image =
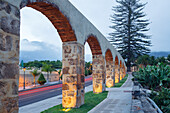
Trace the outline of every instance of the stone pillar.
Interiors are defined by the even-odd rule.
[[[120,67],[120,80],[124,79],[123,78],[123,69],[124,68]]]
[[[115,65],[115,83],[119,83],[120,81],[120,70],[119,65]]]
[[[0,3],[0,113],[18,113],[18,86],[19,70],[19,66],[18,68],[19,62],[19,45],[20,21],[20,12],[19,8],[15,7],[15,5],[7,2],[5,0],[1,0]]]
[[[63,70],[62,93],[63,98],[62,101],[62,106],[66,108],[77,108],[84,104],[84,91],[85,87],[84,80],[85,75],[84,74],[84,45],[82,45],[76,42],[63,42],[63,49],[62,56],[63,54],[62,65]]]
[[[101,92],[105,91],[105,61],[103,56],[101,55],[93,55],[93,65],[92,63],[93,69],[93,75],[92,73],[93,77],[93,93],[103,93]]]
[[[106,86],[109,87],[113,87],[114,85],[115,78],[114,73],[114,71],[113,64],[114,66],[113,61],[107,61],[106,64]]]

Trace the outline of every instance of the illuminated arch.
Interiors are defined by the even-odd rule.
[[[93,63],[92,64],[93,70],[92,74],[93,78],[93,92],[96,93],[102,93],[105,89],[105,63],[103,55],[102,57],[102,52],[100,44],[96,37],[92,35],[90,35],[87,39],[87,41],[90,47],[92,54]]]
[[[114,65],[115,69],[115,83],[119,83],[120,82],[120,78],[119,67],[119,60],[117,55],[115,58],[115,67]]]
[[[63,57],[62,62],[63,62],[62,69],[63,73],[62,92],[63,97],[62,100],[62,106],[68,108],[73,107],[80,107],[84,102],[84,100],[78,99],[76,98],[84,98],[84,92],[80,92],[82,93],[78,95],[77,92],[84,90],[84,72],[83,74],[84,68],[84,63],[81,63],[78,67],[76,64],[68,62],[71,60],[81,60],[81,62],[84,62],[84,46],[78,43],[77,44],[77,39],[67,16],[62,13],[59,9],[58,6],[46,0],[36,0],[32,1],[28,0],[23,0],[20,5],[20,8],[26,7],[24,6],[30,7],[40,12],[46,16],[51,22],[58,32],[59,35],[63,43],[63,47],[62,49],[63,53]],[[76,79],[76,83],[73,83],[73,81],[69,81],[66,79],[69,79],[70,80],[74,78],[82,78],[80,79]],[[72,70],[77,70],[77,68],[80,70],[81,74],[76,74],[79,72],[75,72]],[[68,57],[68,55],[72,55],[72,57],[75,53],[76,52],[77,52],[74,58],[72,58]],[[77,87],[81,87],[79,89],[75,89],[72,88],[76,85]],[[79,51],[75,51],[75,47],[79,49]],[[68,65],[63,65],[65,64],[70,64]],[[72,96],[68,96],[71,94],[72,94]],[[74,91],[74,93],[73,94],[73,89]]]
[[[120,80],[124,79],[123,78],[123,72],[122,67],[123,69],[122,61],[120,59],[120,71],[119,69],[120,73],[119,71],[120,75]]]
[[[114,77],[113,64],[113,57],[111,52],[110,49],[107,49],[106,53],[105,53],[106,67],[106,85],[107,87],[111,87],[114,86]]]
[[[118,80],[119,83],[119,59],[123,60],[120,55],[115,49],[93,24],[88,21],[68,0],[1,0],[3,5],[1,9],[3,10],[0,13],[2,15],[1,20],[1,28],[2,33],[3,41],[0,48],[0,65],[4,70],[2,74],[2,79],[6,85],[2,86],[4,90],[0,91],[0,93],[5,92],[2,97],[5,103],[10,100],[12,103],[8,102],[8,106],[1,104],[0,108],[2,108],[6,111],[6,106],[10,112],[18,112],[18,102],[17,81],[19,73],[18,65],[19,57],[19,44],[20,14],[19,16],[20,11],[19,9],[27,6],[39,11],[45,15],[51,22],[57,30],[63,43],[63,52],[64,56],[62,61],[64,65],[68,65],[63,68],[63,80],[68,81],[67,84],[62,85],[62,91],[68,91],[61,94],[63,94],[62,98],[68,98],[61,101],[66,101],[67,104],[73,103],[75,106],[63,106],[66,107],[75,107],[77,108],[84,104],[84,47],[83,43],[86,36],[91,33],[94,33],[97,38],[93,36],[88,37],[87,41],[91,48],[93,56],[93,68],[95,72],[93,74],[93,81],[95,81],[95,87],[92,87],[96,90],[93,92],[98,93],[104,91],[105,87],[105,60],[102,55],[103,49],[105,52],[105,48],[108,48],[113,51],[118,55],[120,59],[117,56],[115,59],[115,70],[117,70]],[[5,86],[9,86],[9,90],[15,93],[6,92],[7,91]],[[66,78],[65,75],[69,75]],[[18,7],[20,4],[20,8]],[[10,72],[8,71],[10,68]],[[14,87],[13,89],[12,84]],[[15,106],[12,105],[15,104]]]
[[[123,65],[123,79],[125,77],[126,73],[126,69],[124,63]]]

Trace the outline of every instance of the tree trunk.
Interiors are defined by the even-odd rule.
[[[129,8],[128,21],[128,51],[127,64],[127,71],[130,72],[131,72],[131,68],[130,70],[131,64],[130,58],[131,56],[131,45],[130,47],[131,42],[130,44],[131,38],[131,32],[130,34],[131,30],[131,10],[129,6],[128,10]],[[129,5],[130,7],[130,3],[129,1]]]
[[[127,61],[127,72],[131,72],[131,63],[129,59]]]
[[[47,71],[47,84],[49,81],[49,73]]]

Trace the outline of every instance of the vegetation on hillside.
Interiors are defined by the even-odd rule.
[[[170,65],[170,53],[167,58],[163,57],[159,57],[155,58],[154,56],[145,55],[141,56],[139,56],[136,62],[137,65],[143,65],[145,68],[148,64],[149,65],[153,66],[158,64],[159,63],[163,63],[169,65]]]
[[[27,63],[24,63],[24,65],[27,69],[36,68],[43,68],[42,72],[43,71],[44,71],[45,66],[46,68],[50,66],[51,69],[49,69],[54,71],[56,69],[62,69],[62,61],[59,60],[55,61],[51,61],[47,60],[43,61],[39,61],[35,60],[36,61],[31,61]],[[86,75],[91,75],[92,73],[92,66],[91,62],[85,62],[85,75],[88,76]],[[59,70],[59,75],[61,72],[61,70]],[[45,72],[47,72],[46,69]],[[50,72],[49,70],[48,72]]]
[[[59,60],[55,61],[51,61],[47,60],[42,61],[34,60],[36,61],[31,61],[27,63],[24,63],[24,66],[27,67],[34,67],[39,68],[43,66],[43,64],[46,64],[51,65],[51,68],[56,69],[61,69],[62,67],[62,62]]]
[[[140,84],[145,88],[152,90],[151,98],[152,98],[164,113],[169,113],[170,111],[170,66],[166,64],[162,63],[157,63],[159,64],[151,66],[149,65],[146,66],[142,69],[141,67],[138,72],[134,73],[133,74],[135,79],[137,79]]]

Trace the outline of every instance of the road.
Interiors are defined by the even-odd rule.
[[[40,88],[30,90],[26,91],[19,92],[19,107],[20,107],[30,104],[40,101],[44,100],[45,99],[60,95],[62,94],[62,84],[56,84],[58,85],[54,85]],[[89,76],[85,78],[85,87],[86,87],[92,84],[92,78],[93,77]]]

